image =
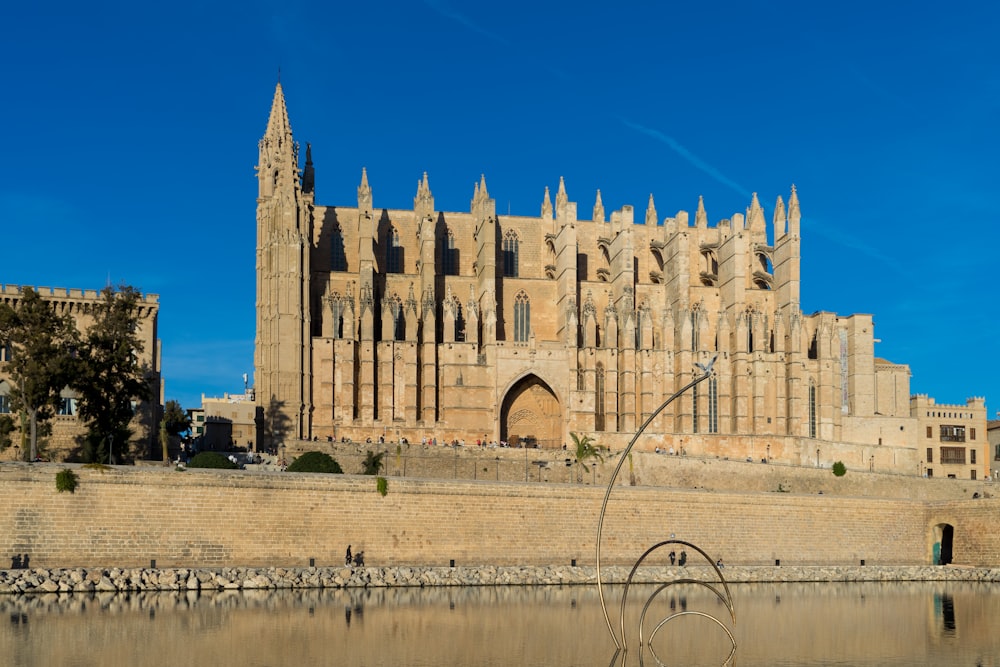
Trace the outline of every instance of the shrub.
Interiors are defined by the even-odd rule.
[[[287,466],[286,470],[290,472],[310,472],[321,473],[342,474],[343,471],[339,463],[326,453],[315,451],[305,453],[294,460],[291,464]]]
[[[187,466],[190,468],[230,469],[238,469],[237,465],[221,454],[217,452],[200,452],[188,461]]]
[[[377,490],[379,494],[384,498],[387,494],[387,479],[378,475],[376,479],[377,485]]]
[[[78,476],[70,469],[65,469],[56,474],[56,487],[58,492],[62,492],[67,491],[73,494],[78,485]]]
[[[840,477],[845,475],[847,470],[845,464],[841,461],[836,461],[832,467],[832,471],[834,475]]]
[[[369,449],[366,454],[366,458],[362,463],[362,474],[367,475],[377,475],[383,467],[383,460],[385,452],[375,454]]]

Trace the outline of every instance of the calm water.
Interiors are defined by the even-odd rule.
[[[667,665],[722,665],[729,656],[731,645],[723,629],[704,617],[689,615],[670,622],[655,638],[652,649],[616,656],[594,586],[424,589],[178,593],[12,597],[0,595],[0,663],[20,667],[67,667],[229,665],[270,667],[330,665],[416,667],[658,665],[654,654]],[[737,614],[736,624],[728,623],[739,645],[731,664],[747,667],[843,665],[868,666],[1000,667],[1000,588],[991,584],[760,584],[731,586]],[[677,587],[659,595],[652,611],[659,620],[674,610],[700,611],[728,620],[723,606],[702,589]],[[626,619],[631,628],[651,589],[634,590]],[[620,589],[608,596],[619,602]]]

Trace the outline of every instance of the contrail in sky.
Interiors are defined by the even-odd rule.
[[[483,35],[505,46],[510,46],[510,42],[502,37],[483,28],[464,15],[452,10],[447,7],[439,0],[425,0],[425,4],[440,15],[453,20],[459,23],[473,31]]]
[[[671,137],[659,131],[632,122],[620,117],[621,122],[627,127],[652,137],[665,144],[680,156],[698,169],[704,172],[717,181],[733,190],[749,200],[752,195],[748,190],[730,179],[717,169],[695,155]]]

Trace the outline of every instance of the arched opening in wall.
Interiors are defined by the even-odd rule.
[[[942,523],[934,526],[933,531],[932,562],[935,565],[948,565],[952,563],[953,555],[954,528],[951,524]]]
[[[545,382],[535,375],[527,375],[512,386],[502,401],[501,410],[501,439],[508,442],[513,446],[523,446],[556,449],[562,446],[561,437],[561,409],[557,398],[552,390]]]

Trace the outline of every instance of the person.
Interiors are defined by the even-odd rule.
[[[352,556],[351,545],[348,545],[346,552],[345,560],[345,564],[349,566],[352,562]]]
[[[687,556],[686,551],[682,549],[678,562],[678,564],[683,568],[686,564]]]
[[[673,446],[670,446],[669,449],[669,455],[673,456],[675,453]]]
[[[15,554],[11,559],[11,564],[10,569],[22,569],[22,560],[20,554]]]
[[[675,551],[672,550],[669,554],[669,559],[672,567],[675,563],[676,559],[676,555]]]
[[[720,567],[720,569],[725,567],[721,558],[721,557],[717,560],[716,565],[719,569]]]
[[[356,566],[363,567],[364,565],[364,551],[359,551],[354,557],[354,563]]]

